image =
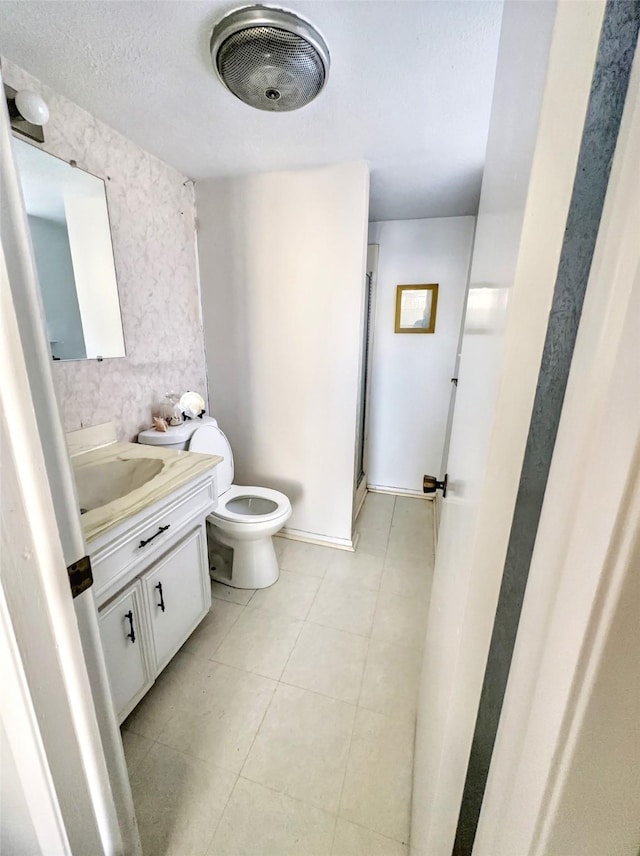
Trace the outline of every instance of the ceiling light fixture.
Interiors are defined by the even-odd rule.
[[[50,115],[49,108],[42,96],[30,90],[23,90],[17,91],[4,83],[4,89],[11,125],[13,129],[22,135],[41,143],[44,142],[44,134],[41,127],[48,122]]]
[[[315,98],[325,85],[328,76],[330,61],[329,50],[323,38],[311,24],[294,14],[280,9],[257,5],[238,9],[222,18],[214,27],[210,43],[212,62],[221,82],[237,97],[254,108],[275,112],[291,111],[306,105]]]

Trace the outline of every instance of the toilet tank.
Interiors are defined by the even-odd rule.
[[[166,432],[157,431],[153,428],[145,430],[139,433],[138,438],[138,442],[142,444],[158,446],[178,451],[188,449],[190,440],[194,432],[200,427],[205,424],[217,427],[217,421],[211,417],[204,416],[204,417],[185,421],[181,424],[176,426],[169,426]]]

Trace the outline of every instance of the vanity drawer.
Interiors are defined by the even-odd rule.
[[[178,495],[172,495],[168,501],[160,502],[118,527],[111,539],[90,550],[97,603],[103,603],[125,584],[128,578],[140,572],[140,567],[149,564],[166,550],[185,527],[204,518],[215,506],[216,501],[215,480],[209,480]]]

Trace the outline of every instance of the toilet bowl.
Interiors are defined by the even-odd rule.
[[[213,580],[238,588],[254,589],[268,587],[278,580],[279,570],[272,538],[284,525],[291,515],[290,501],[283,493],[269,488],[233,485],[234,469],[233,455],[228,440],[213,418],[205,417],[168,428],[167,433],[151,430],[140,432],[138,442],[222,456],[224,460],[216,469],[218,493],[218,505],[209,515],[207,521],[210,574]]]

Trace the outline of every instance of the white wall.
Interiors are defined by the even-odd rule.
[[[377,278],[370,408],[367,482],[371,486],[421,492],[423,473],[439,475],[445,438],[448,411],[467,283],[475,220],[472,216],[447,218],[376,222],[369,226],[369,242],[380,246]],[[396,290],[398,284],[439,283],[435,333],[420,335],[398,334],[394,333]]]
[[[308,536],[351,541],[357,403],[366,251],[369,179],[367,165],[360,162],[318,169],[206,181],[197,185],[202,300],[211,410],[232,443],[236,465],[236,483],[270,486],[285,492],[292,500],[293,514],[286,528]]]

